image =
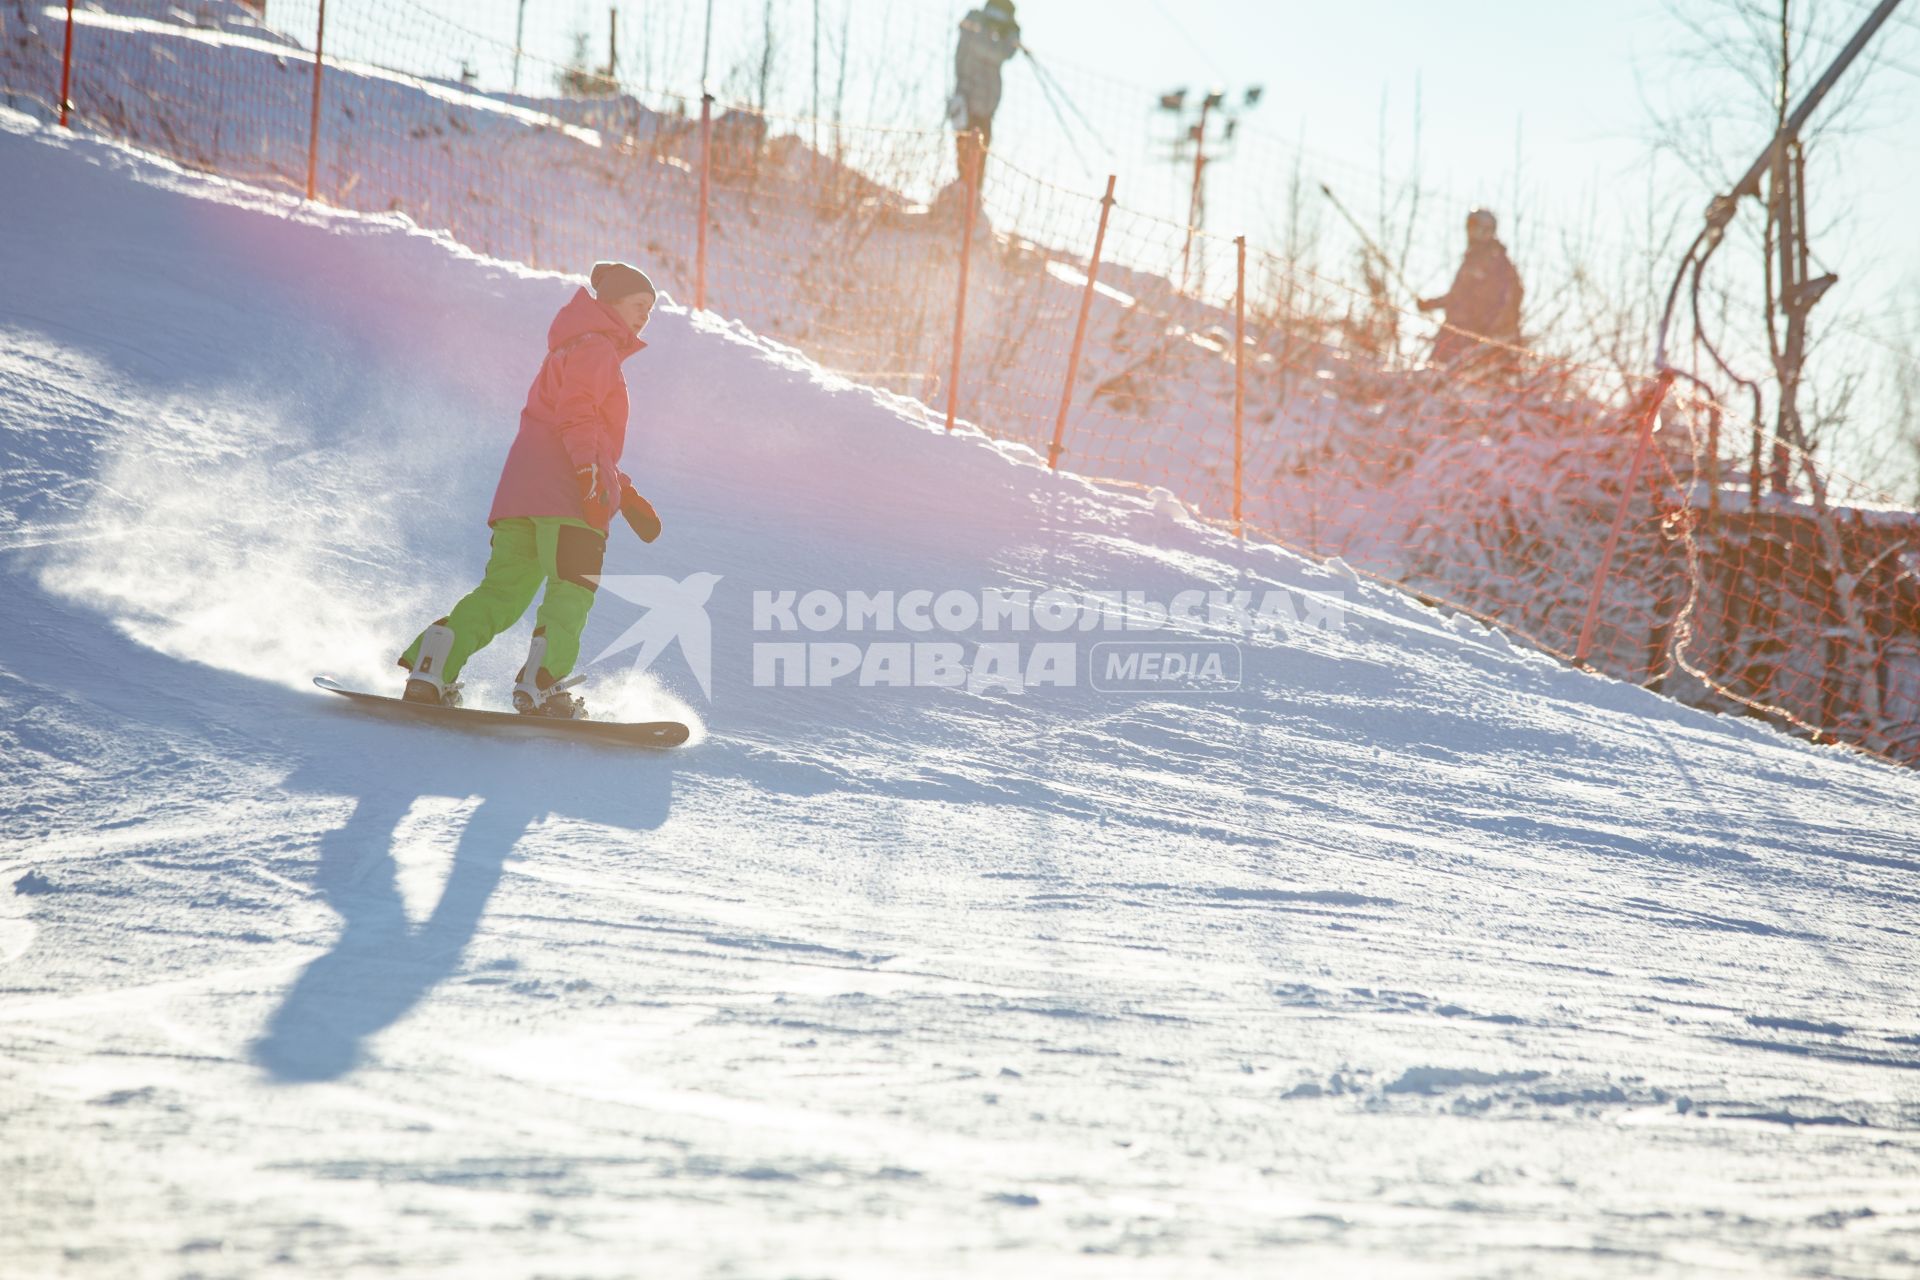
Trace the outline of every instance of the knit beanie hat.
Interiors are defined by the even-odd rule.
[[[636,293],[658,294],[651,281],[641,270],[623,262],[602,261],[596,264],[591,271],[590,280],[596,299],[609,304]]]

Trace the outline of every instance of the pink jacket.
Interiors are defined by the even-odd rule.
[[[581,287],[556,316],[549,329],[547,355],[532,385],[495,494],[488,523],[515,517],[564,516],[579,518],[605,533],[619,508],[624,477],[620,469],[630,405],[620,363],[645,347],[610,309]],[[590,504],[582,501],[576,472],[591,464],[599,467],[601,497]]]

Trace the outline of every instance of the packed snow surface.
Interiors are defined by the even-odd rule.
[[[1920,777],[1558,666],[1341,571],[1231,540],[1160,495],[1100,489],[845,380],[715,317],[664,306],[627,369],[636,408],[627,465],[667,526],[651,547],[615,528],[588,657],[645,628],[661,579],[710,590],[711,699],[682,639],[639,673],[630,648],[589,665],[589,700],[603,716],[689,718],[695,743],[664,755],[419,727],[368,714],[310,688],[313,674],[391,689],[395,650],[477,578],[487,548],[483,514],[549,319],[576,282],[468,255],[398,219],[327,213],[5,116],[0,131],[0,1198],[0,1272],[9,1275],[1101,1276],[1911,1274],[1920,1263],[1920,1015],[1914,1010]],[[1251,595],[1281,626],[1202,619],[1171,632],[778,630],[782,593],[1024,591]],[[881,643],[958,643],[970,665],[997,641],[1071,648],[1073,686],[767,685],[755,648],[810,643],[824,671]],[[1151,695],[1092,687],[1095,644],[1155,639],[1232,650],[1241,679]],[[525,623],[469,667],[474,694],[497,706],[525,644]]]

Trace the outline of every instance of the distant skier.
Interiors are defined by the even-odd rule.
[[[976,192],[980,175],[979,167],[990,144],[993,120],[1002,94],[1002,66],[1020,51],[1020,29],[1014,18],[1015,7],[1012,0],[988,0],[984,6],[968,13],[962,20],[955,56],[956,91],[949,105],[950,122],[956,131],[956,152],[962,181],[973,175]]]
[[[1474,209],[1467,216],[1468,251],[1447,293],[1418,301],[1420,310],[1445,309],[1446,325],[1436,339],[1431,362],[1440,367],[1456,367],[1472,355],[1503,365],[1510,363],[1511,353],[1501,350],[1519,345],[1523,285],[1502,244],[1497,238],[1495,215],[1484,209]]]
[[[410,673],[403,697],[409,701],[459,705],[458,675],[470,656],[520,619],[544,581],[546,587],[529,651],[512,691],[513,706],[522,713],[584,719],[584,703],[567,689],[604,560],[611,517],[619,512],[643,541],[653,542],[662,528],[657,514],[620,469],[630,406],[620,363],[645,347],[639,339],[657,297],[648,276],[624,262],[601,262],[591,272],[592,293],[580,288],[551,322],[544,361],[533,382],[490,511],[491,551],[482,583],[414,640],[398,661]]]

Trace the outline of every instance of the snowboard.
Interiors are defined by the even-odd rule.
[[[672,721],[636,722],[606,722],[587,719],[563,719],[478,708],[453,707],[405,701],[398,697],[350,689],[323,675],[314,678],[315,687],[350,699],[358,705],[446,726],[487,731],[528,731],[642,748],[661,749],[679,746],[689,738],[687,725]]]

